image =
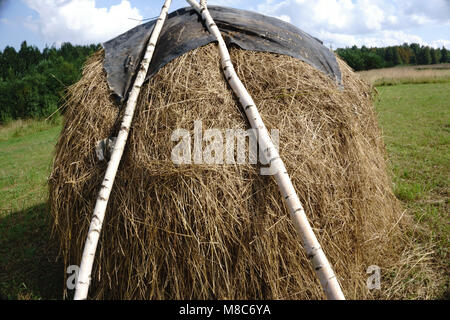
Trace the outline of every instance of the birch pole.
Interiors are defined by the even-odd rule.
[[[328,299],[339,300],[344,300],[345,298],[333,270],[324,253],[309,223],[301,203],[296,192],[283,162],[273,142],[252,98],[238,77],[233,66],[227,47],[217,26],[209,13],[205,0],[201,0],[200,5],[195,0],[186,0],[202,17],[210,33],[214,35],[218,43],[220,53],[222,69],[229,84],[239,100],[252,127],[257,130],[259,137],[258,142],[260,147],[274,172],[274,176],[280,191],[290,212],[291,218],[297,231],[300,235],[308,258],[310,259],[324,291]]]
[[[167,16],[169,8],[171,4],[171,0],[165,0],[160,15],[157,20],[149,40],[145,54],[131,91],[128,98],[119,133],[111,155],[111,156],[97,199],[92,219],[88,233],[83,253],[76,285],[74,300],[86,300],[90,283],[92,267],[108,201],[118,168],[123,154],[141,87],[145,79],[155,48],[158,38]]]

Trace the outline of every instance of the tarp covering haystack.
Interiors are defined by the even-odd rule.
[[[172,138],[173,131],[181,128],[193,133],[195,121],[201,121],[203,131],[209,129],[249,129],[239,103],[228,86],[221,69],[219,52],[194,10],[182,9],[169,15],[151,65],[147,83],[142,87],[127,144],[112,191],[92,273],[91,298],[140,299],[322,299],[323,294],[272,176],[260,175],[260,165],[251,163],[199,164],[175,164],[171,152],[177,143]],[[387,270],[396,266],[402,249],[402,212],[392,192],[385,162],[385,150],[372,104],[371,89],[353,73],[350,68],[317,40],[288,24],[273,18],[219,7],[211,7],[211,13],[228,41],[231,58],[239,76],[254,99],[268,128],[279,130],[279,151],[319,241],[331,264],[347,298],[373,298],[366,284],[368,266],[376,265]],[[66,266],[79,264],[96,199],[109,159],[99,159],[96,152],[100,140],[117,136],[123,112],[121,108],[143,49],[141,43],[153,28],[150,22],[110,41],[86,63],[81,80],[70,88],[64,116],[64,126],[57,145],[53,169],[49,180],[51,209],[55,234],[61,245],[61,254]],[[278,29],[287,30],[283,35],[269,32]],[[186,28],[189,37],[182,41]],[[290,36],[297,33],[297,41]]]

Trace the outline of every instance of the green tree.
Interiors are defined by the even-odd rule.
[[[28,71],[31,66],[33,66],[38,63],[41,59],[41,54],[38,48],[33,46],[28,46],[26,41],[22,41],[21,47],[18,53],[18,63],[16,67],[16,71],[20,74],[22,75],[26,73]]]
[[[426,47],[421,47],[419,54],[419,57],[418,64],[421,64],[426,65],[431,64],[432,60],[430,49],[427,45]]]
[[[410,62],[413,64],[419,64],[420,56],[419,58],[421,49],[419,44],[415,43],[411,43],[413,44],[410,44],[410,48],[412,52],[411,59],[410,57]]]
[[[388,65],[389,67],[394,65],[394,52],[393,47],[388,47],[386,48],[385,49],[385,56],[384,56],[387,67]]]
[[[1,73],[2,71],[2,78],[5,79],[11,79],[11,78],[16,76],[16,72],[15,71],[18,64],[18,55],[15,49],[15,48],[7,46],[4,50],[2,54],[2,67],[0,71]]]
[[[440,56],[441,54],[440,49],[431,48],[430,50],[431,60],[431,64],[438,64],[440,61]]]
[[[411,63],[411,61],[412,51],[407,44],[405,44],[398,48],[398,49],[402,62],[407,65]]]
[[[450,62],[450,58],[448,50],[444,47],[442,47],[441,51],[441,55],[440,62],[443,63]]]
[[[364,65],[365,65],[364,69],[367,70],[381,68],[383,68],[384,64],[384,62],[382,58],[374,52],[367,52],[367,53],[363,55],[364,61]]]
[[[361,52],[353,47],[352,49],[338,49],[337,52],[340,57],[351,67],[355,70],[357,71],[364,70],[364,61],[362,57]]]
[[[81,68],[88,55],[99,49],[99,45],[81,46],[74,46],[67,43],[62,45],[60,49],[53,47],[47,47],[41,52],[36,46],[30,46],[24,41],[21,45],[18,53],[13,47],[6,47],[0,54],[0,124],[15,118],[45,117],[57,110],[58,106],[61,102],[67,87],[77,81],[81,76]]]
[[[398,65],[402,64],[402,60],[399,52],[399,48],[396,46],[394,47],[392,47],[393,57],[393,63],[394,65]]]

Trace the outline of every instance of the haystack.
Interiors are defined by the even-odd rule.
[[[271,176],[260,176],[258,165],[246,164],[200,165],[175,165],[170,156],[176,142],[170,141],[174,129],[182,128],[193,132],[194,120],[202,121],[203,129],[248,129],[247,122],[221,71],[219,53],[214,43],[187,52],[163,67],[142,88],[128,142],[111,195],[94,265],[90,298],[139,299],[323,299],[323,293],[301,245],[301,239],[295,231],[275,182]],[[396,263],[401,249],[401,211],[392,191],[386,168],[384,146],[372,104],[370,88],[354,74],[344,62],[338,61],[342,74],[342,86],[308,64],[288,56],[231,48],[230,53],[238,74],[253,97],[269,130],[278,128],[280,135],[280,152],[315,232],[341,284],[347,299],[374,298],[366,286],[366,268],[372,264],[387,269]],[[63,128],[57,146],[53,169],[49,180],[51,209],[56,237],[61,244],[61,254],[66,266],[79,264],[93,209],[107,163],[98,159],[95,150],[98,140],[117,135],[122,112],[108,87],[103,67],[104,51],[99,51],[89,59],[84,69],[82,79],[70,88]]]

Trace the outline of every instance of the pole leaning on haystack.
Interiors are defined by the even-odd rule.
[[[121,158],[123,154],[137,101],[141,87],[145,79],[155,48],[158,38],[167,16],[169,8],[171,4],[172,0],[165,0],[165,1],[148,42],[146,51],[131,91],[128,98],[118,137],[114,146],[95,206],[83,253],[79,271],[74,299],[79,300],[87,299],[88,290],[90,284],[92,267],[95,255],[99,237],[101,231],[107,205],[111,191],[119,165]]]
[[[274,175],[280,191],[289,209],[291,217],[296,229],[300,235],[308,257],[311,259],[313,267],[318,277],[322,287],[328,299],[339,300],[344,300],[345,298],[337,279],[309,223],[303,208],[282,160],[272,141],[267,129],[258,111],[254,101],[237,75],[233,66],[227,47],[217,26],[211,16],[207,7],[205,0],[200,0],[200,6],[195,0],[186,0],[202,17],[210,33],[214,35],[218,43],[223,71],[228,82],[234,92],[238,98],[252,127],[258,131],[260,147],[269,162],[275,173]]]

